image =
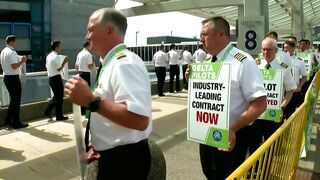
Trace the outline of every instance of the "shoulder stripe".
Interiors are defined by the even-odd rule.
[[[241,62],[248,57],[246,57],[246,56],[239,52],[234,56],[234,57]]]
[[[126,54],[122,52],[120,52],[115,55],[115,56],[118,60],[124,57],[126,57]]]
[[[285,68],[287,68],[289,66],[285,63],[283,61],[280,65]]]

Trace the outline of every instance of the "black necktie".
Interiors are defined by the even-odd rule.
[[[88,116],[88,120],[86,128],[84,140],[86,151],[87,153],[89,150],[89,140],[90,124],[90,116],[91,112],[88,110],[87,109],[86,116]],[[99,68],[97,72],[96,81],[97,81],[98,81],[99,75],[101,71],[102,67],[102,63],[100,62]],[[95,82],[97,83],[99,82],[97,82]]]
[[[265,69],[269,69],[271,66],[268,62],[265,66]]]
[[[216,56],[212,56],[211,61],[211,62],[215,62],[217,59],[217,57]]]

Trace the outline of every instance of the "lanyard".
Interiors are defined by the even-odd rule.
[[[233,48],[234,47],[230,44],[229,44],[227,49],[223,55],[221,59],[221,61],[224,61],[225,60],[227,56]]]
[[[127,48],[125,44],[121,44],[117,46],[110,51],[106,56],[103,61],[101,69],[95,84],[92,89],[93,92],[95,90],[97,86],[101,76],[103,72],[114,56],[114,55],[123,50]]]
[[[98,77],[95,84],[92,88],[92,93],[96,88],[100,79],[101,75],[105,69],[106,67],[114,56],[114,55],[123,50],[127,48],[124,44],[120,44],[111,50],[106,56],[103,61],[102,66],[100,72],[99,74],[98,72]],[[86,128],[84,140],[85,144],[86,152],[88,152],[89,148],[89,131],[90,131],[91,111],[89,110],[87,110],[86,115],[87,118],[88,116],[88,122]]]

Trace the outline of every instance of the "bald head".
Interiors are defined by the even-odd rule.
[[[276,40],[275,40],[271,38],[268,37],[266,38],[262,41],[262,45],[261,50],[263,54],[264,57],[269,64],[275,57],[275,55],[277,51],[277,44]]]

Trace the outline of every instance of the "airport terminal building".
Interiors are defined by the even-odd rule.
[[[12,34],[16,35],[18,38],[18,45],[17,50],[18,54],[28,55],[27,68],[28,72],[42,71],[45,70],[45,58],[50,50],[50,42],[53,40],[60,40],[62,43],[62,54],[68,55],[71,63],[73,66],[78,50],[82,49],[82,43],[86,34],[86,30],[88,18],[93,11],[99,8],[113,5],[114,1],[100,0],[28,0],[0,0],[0,50],[2,50],[5,45],[5,39],[7,35]]]

